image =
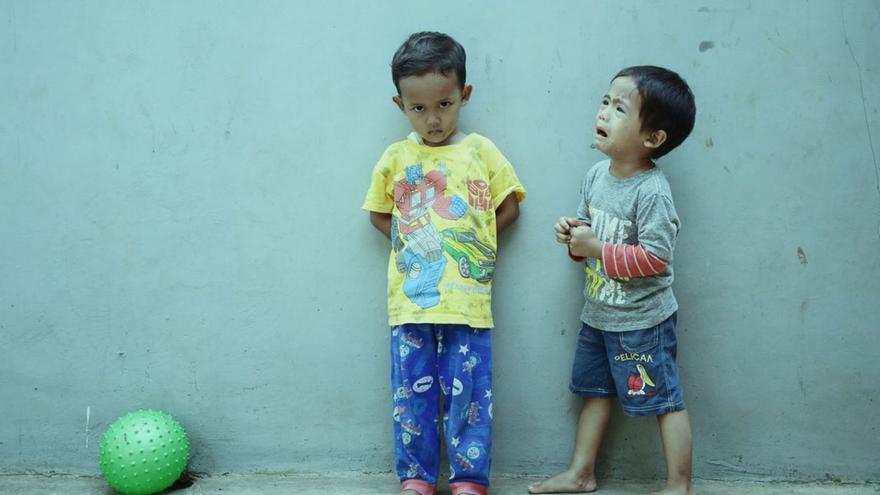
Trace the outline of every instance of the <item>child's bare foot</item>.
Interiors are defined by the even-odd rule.
[[[695,495],[695,491],[693,485],[684,485],[673,487],[668,486],[663,490],[658,492],[654,492],[650,495]]]
[[[597,483],[594,476],[584,477],[579,476],[569,471],[565,471],[547,479],[536,483],[531,484],[528,488],[529,493],[534,494],[563,493],[586,493],[595,491],[597,488]]]

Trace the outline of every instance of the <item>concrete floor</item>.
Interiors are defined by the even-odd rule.
[[[396,480],[390,475],[350,474],[332,476],[304,475],[222,475],[199,478],[188,488],[170,489],[165,495],[319,495],[396,495]],[[756,482],[748,481],[733,482],[727,481],[697,480],[696,485],[698,494],[711,495],[744,494],[749,495],[872,495],[880,494],[880,485],[872,484]],[[0,495],[114,495],[102,478],[64,475],[0,475]],[[600,484],[599,494],[616,495],[647,493],[660,487],[660,482],[620,482],[608,481]],[[497,476],[492,487],[492,495],[520,495],[528,493],[526,488],[533,478]],[[444,485],[438,495],[449,495],[448,490]]]

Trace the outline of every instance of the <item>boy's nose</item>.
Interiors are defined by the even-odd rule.
[[[431,112],[433,113],[429,113],[427,121],[428,124],[433,126],[438,125],[439,125],[441,121],[438,114]]]

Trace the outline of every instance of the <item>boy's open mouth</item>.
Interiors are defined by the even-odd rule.
[[[596,135],[601,137],[605,138],[607,137],[607,133],[603,130],[599,128],[597,128],[596,131]]]

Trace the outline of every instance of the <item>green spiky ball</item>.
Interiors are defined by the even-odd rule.
[[[186,434],[181,425],[169,415],[161,411],[139,410],[121,417],[109,426],[101,441],[99,457],[101,470],[107,483],[120,493],[127,495],[150,495],[161,492],[173,484],[181,475],[187,464],[189,456],[189,446]]]

